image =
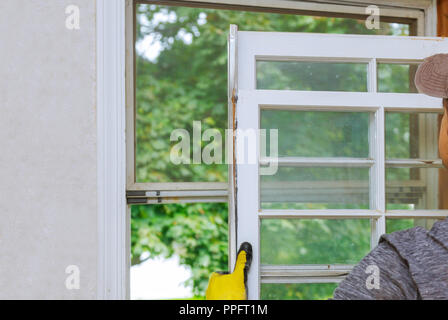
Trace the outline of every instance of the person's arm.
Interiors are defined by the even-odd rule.
[[[443,101],[444,109],[444,113],[441,122],[441,126],[439,136],[439,154],[444,166],[448,169],[448,117],[447,113],[448,105],[448,99],[444,98]]]
[[[418,290],[412,278],[406,262],[400,256],[392,246],[386,242],[381,242],[378,246],[367,255],[351,272],[335,291],[333,299],[336,300],[399,300],[408,299],[412,300],[419,299],[419,295]],[[379,274],[375,274],[374,270],[379,270]]]

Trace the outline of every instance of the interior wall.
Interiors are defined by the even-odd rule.
[[[96,298],[97,266],[97,197],[96,57],[96,0],[0,0],[0,234],[0,299],[92,299]],[[66,25],[66,7],[73,4],[79,8],[80,29],[69,30]],[[79,289],[68,289],[66,268],[71,265],[78,266],[80,273]]]

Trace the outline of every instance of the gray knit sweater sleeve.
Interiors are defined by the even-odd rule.
[[[412,300],[419,299],[418,289],[412,278],[407,264],[390,243],[383,241],[363,259],[352,271],[334,292],[334,300],[393,300],[410,299]],[[367,285],[367,282],[372,283],[373,270],[379,270],[378,277],[379,281],[376,286]]]

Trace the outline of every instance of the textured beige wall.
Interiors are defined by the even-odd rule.
[[[0,0],[0,299],[10,298],[65,299],[92,299],[96,297],[97,261],[97,219],[96,95],[96,35],[95,0]],[[80,7],[80,31],[69,31],[65,25],[66,16],[65,9],[70,3]],[[67,290],[65,286],[66,275],[65,268],[69,265],[77,265],[80,269],[80,290]]]

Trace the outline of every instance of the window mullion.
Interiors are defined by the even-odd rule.
[[[370,147],[371,155],[375,162],[375,164],[371,167],[370,186],[370,195],[371,209],[375,209],[380,213],[380,217],[376,219],[372,219],[372,228],[371,247],[374,248],[377,244],[381,235],[386,232],[385,227],[386,188],[385,185],[385,156],[384,152],[385,150],[384,127],[384,108],[380,107],[371,117],[370,130]]]
[[[370,208],[377,210],[380,214],[379,218],[371,218],[371,248],[373,249],[377,244],[382,234],[386,233],[385,226],[385,154],[384,156],[385,149],[384,128],[385,126],[384,107],[380,105],[376,112],[371,114],[369,133],[369,142],[370,154],[375,163],[370,170]],[[369,62],[368,69],[368,90],[372,93],[377,93],[377,62],[375,58]]]

